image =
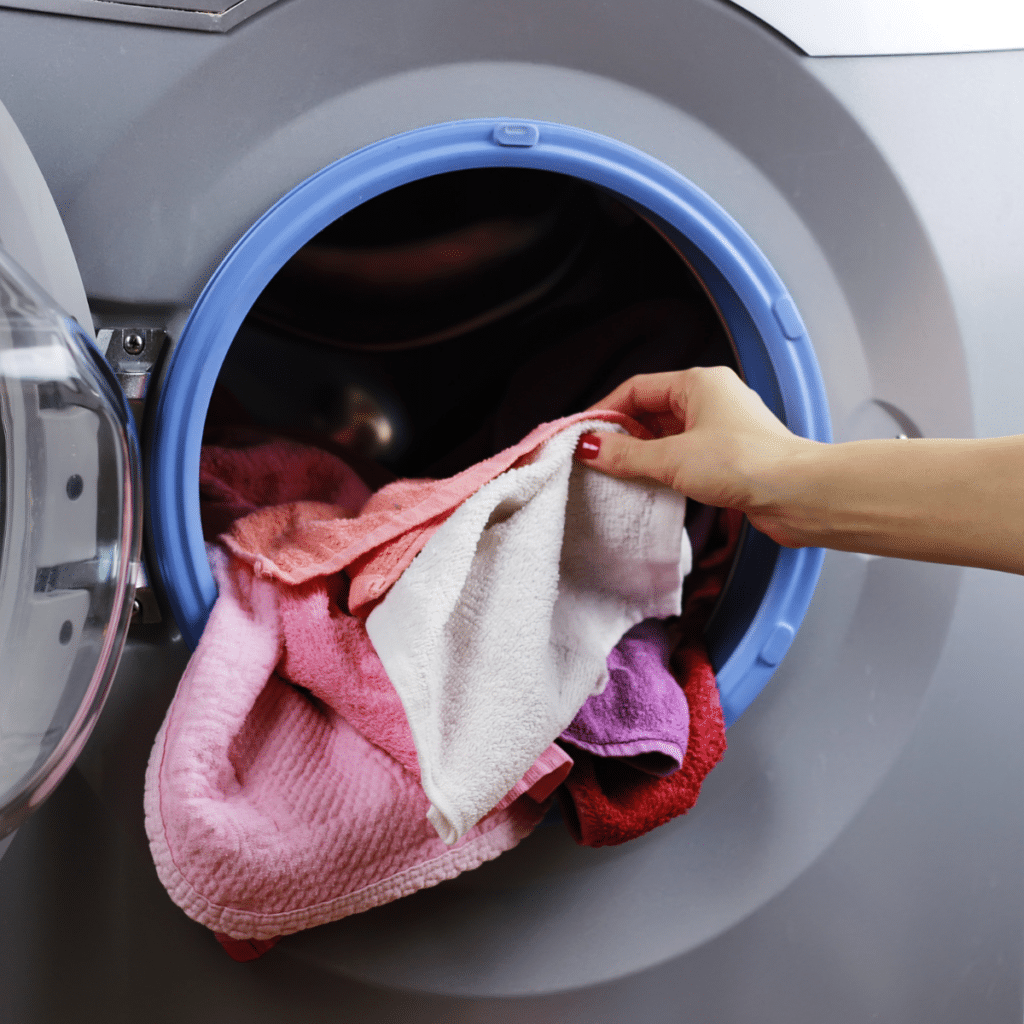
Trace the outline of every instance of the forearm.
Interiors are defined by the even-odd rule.
[[[984,567],[1024,574],[1024,436],[977,440],[918,439],[865,441],[828,445],[802,441],[773,472],[754,498],[749,516],[754,524],[788,546],[815,546],[914,559]]]

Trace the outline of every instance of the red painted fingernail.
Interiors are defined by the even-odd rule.
[[[597,435],[591,434],[584,434],[579,439],[575,454],[577,458],[584,460],[591,460],[598,457],[600,449],[600,439]]]

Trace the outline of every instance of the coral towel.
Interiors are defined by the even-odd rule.
[[[621,423],[639,436],[651,436],[638,424],[616,412],[597,411],[580,413],[539,426],[517,444],[449,478],[438,480],[398,480],[373,493],[356,518],[324,493],[341,491],[345,469],[331,469],[328,478],[333,482],[273,507],[264,508],[236,522],[221,540],[237,556],[251,563],[257,576],[266,576],[296,585],[318,576],[345,570],[352,581],[348,602],[350,612],[364,617],[384,595],[444,521],[482,486],[522,461],[531,459],[544,442],[579,422],[600,420],[599,428]],[[234,467],[237,453],[218,448],[203,448],[202,472],[223,473],[225,462],[232,466],[230,477],[233,492],[244,492],[245,498],[232,494],[237,506],[242,500],[257,501],[249,488],[260,475],[248,466]]]
[[[684,527],[685,499],[666,487],[608,477],[577,464],[572,457],[581,433],[624,428],[600,420],[575,417],[531,455],[476,491],[433,532],[419,553],[367,619],[367,631],[406,710],[420,767],[422,785],[432,805],[428,817],[446,843],[454,843],[470,832],[574,718],[585,700],[608,682],[607,657],[625,632],[644,618],[674,616],[680,613],[683,578],[690,568],[690,548]]]

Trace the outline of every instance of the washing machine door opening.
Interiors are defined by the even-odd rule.
[[[173,354],[158,400],[154,443],[149,465],[154,557],[182,632],[194,645],[215,594],[205,561],[198,511],[198,456],[203,434],[244,416],[253,425],[337,446],[352,459],[381,467],[370,485],[398,476],[448,476],[517,442],[538,423],[585,409],[633,374],[720,364],[734,366],[793,430],[829,440],[827,409],[818,368],[795,305],[753,241],[705,194],[671,170],[628,146],[565,126],[476,121],[434,126],[356,152],[298,187],[269,212],[231,252],[200,298]],[[798,628],[821,567],[820,552],[787,551],[747,529],[707,637],[728,724],[734,722],[771,676]]]

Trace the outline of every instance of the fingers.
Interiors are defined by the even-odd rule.
[[[591,408],[609,409],[621,412],[637,420],[659,435],[674,434],[686,428],[694,405],[706,404],[747,390],[735,373],[727,366],[695,367],[686,370],[633,376]]]
[[[669,486],[673,485],[678,466],[678,456],[673,453],[670,438],[642,440],[627,434],[604,432],[582,435],[576,455],[587,464],[609,475],[625,479],[647,478]]]
[[[612,409],[629,415],[650,429],[656,438],[644,441],[624,434],[604,433],[583,437],[577,456],[607,474],[626,479],[647,478],[709,505],[746,509],[763,495],[763,481],[777,472],[780,454],[795,440],[785,425],[773,415],[761,399],[729,368],[720,366],[633,377],[615,390],[597,408]]]
[[[590,408],[619,411],[641,421],[647,417],[675,413],[673,395],[681,387],[680,375],[689,371],[669,372],[634,376],[617,387],[607,396]]]

